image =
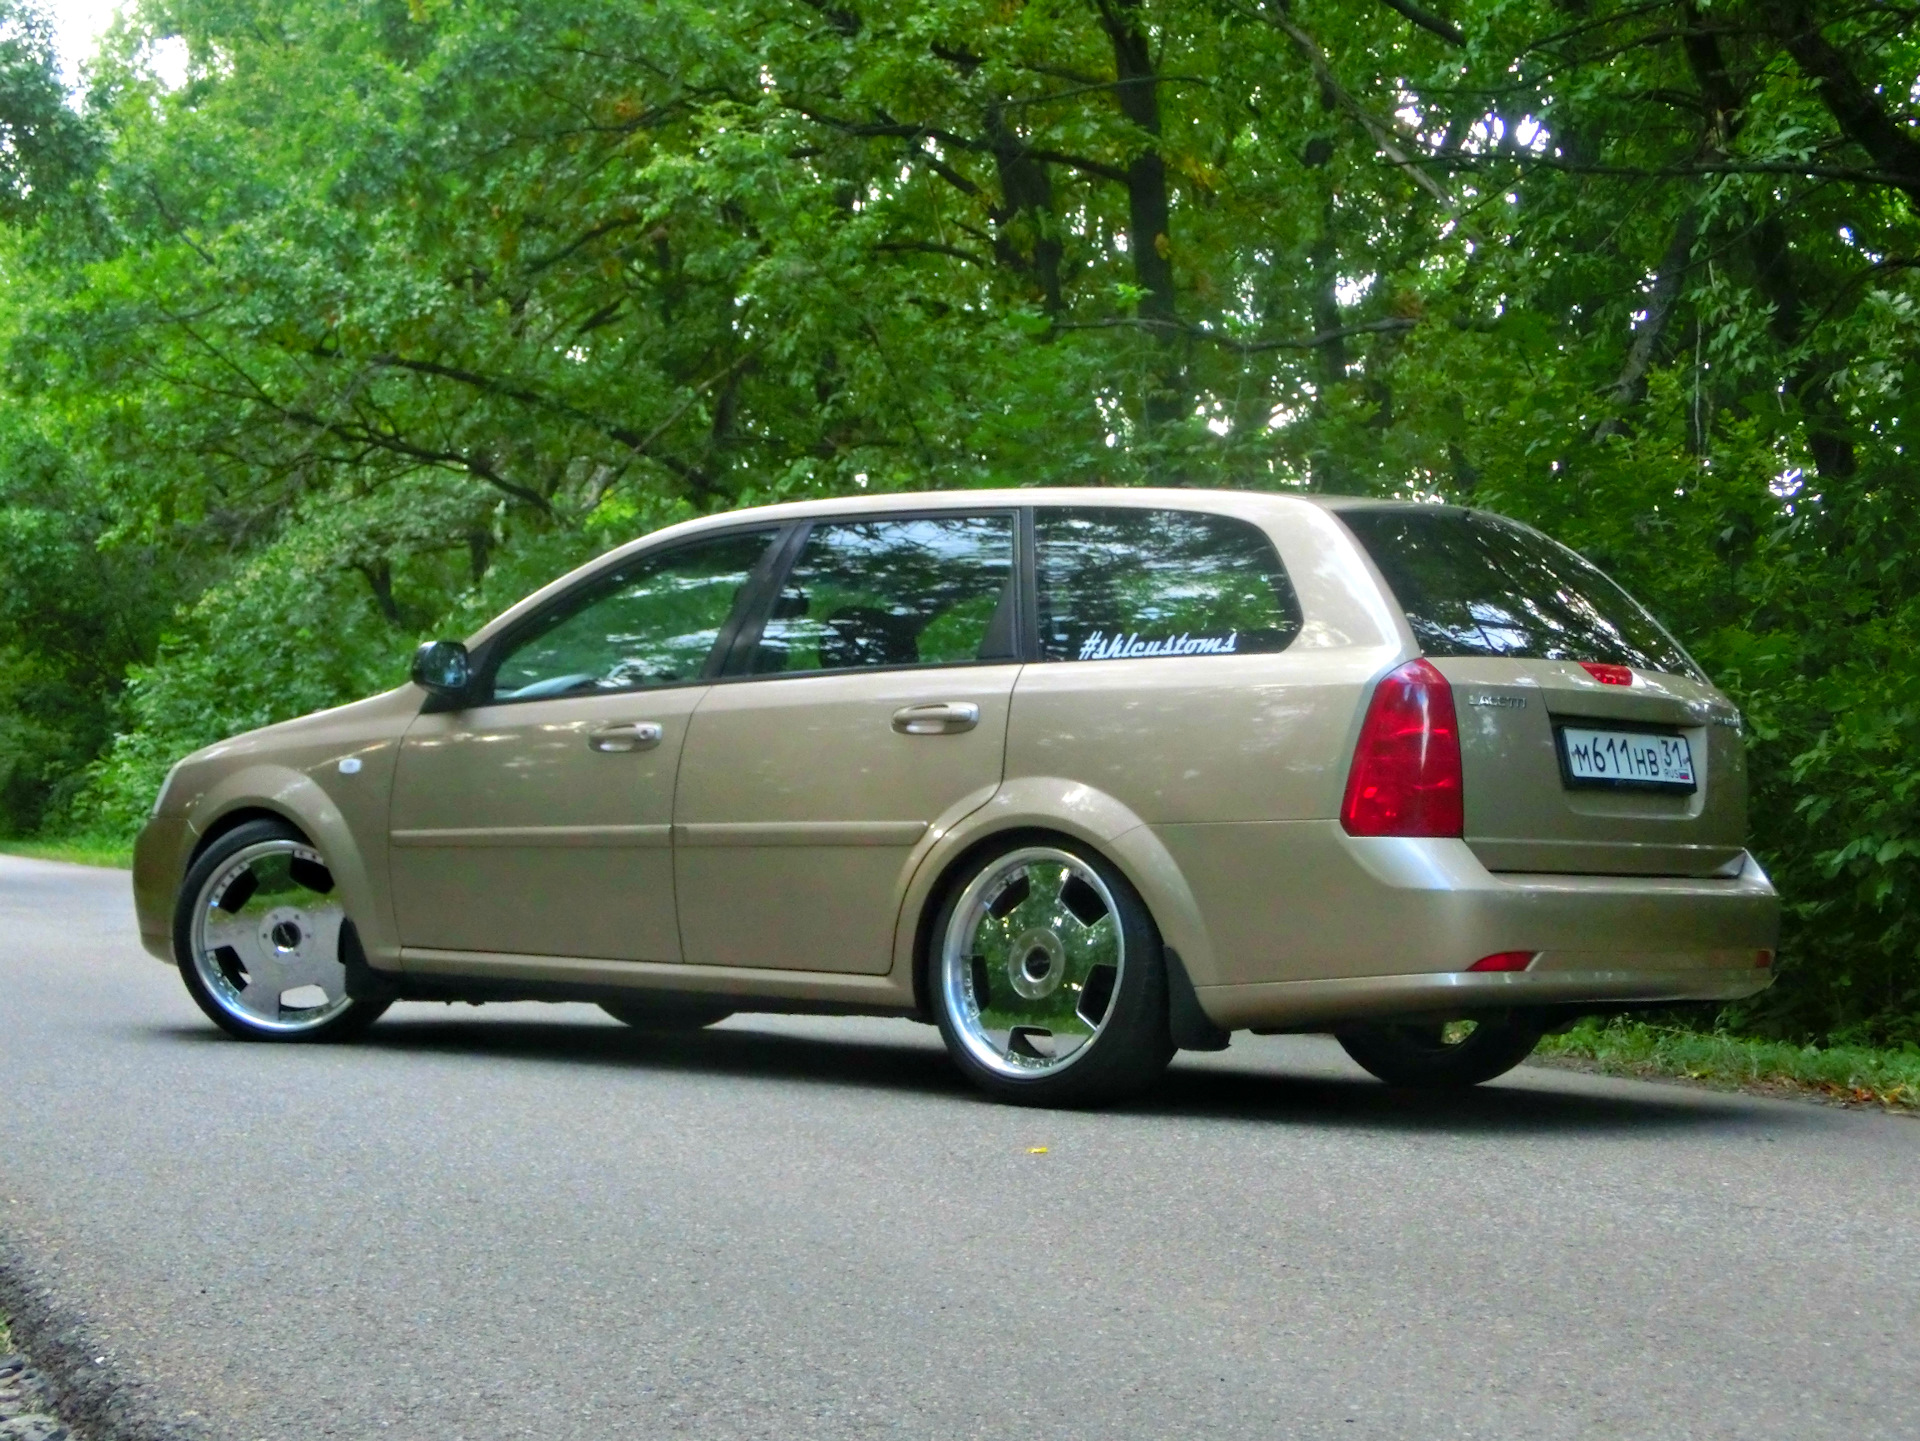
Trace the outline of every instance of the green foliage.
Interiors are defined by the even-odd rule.
[[[1678,1076],[1724,1086],[1793,1090],[1857,1104],[1878,1104],[1891,1110],[1920,1113],[1920,1047],[1910,1042],[1899,1048],[1801,1045],[1737,1036],[1722,1030],[1705,1031],[1624,1020],[1601,1021],[1588,1019],[1564,1034],[1545,1038],[1538,1053],[1545,1059],[1563,1058],[1593,1062],[1602,1070],[1623,1074]]]
[[[133,826],[170,760],[208,739],[391,683],[417,638],[460,631],[568,565],[666,520],[765,499],[937,485],[1151,482],[1303,487],[1466,499],[1528,519],[1593,555],[1668,621],[1748,714],[1756,845],[1790,904],[1780,986],[1729,1019],[1786,1036],[1920,1037],[1915,623],[1920,534],[1907,438],[1915,424],[1920,164],[1912,111],[1920,32],[1905,11],[1785,0],[1454,0],[1445,13],[1375,0],[943,0],[908,7],[806,0],[153,0],[112,33],[81,101],[53,105],[45,26],[15,0],[0,13],[0,361],[10,402],[0,433],[0,829]],[[165,90],[144,47],[173,34],[189,48],[188,82]]]
[[[48,17],[30,5],[6,0],[0,4],[0,220],[16,224],[34,220],[67,200],[69,187],[83,176],[95,158],[96,136],[84,119],[67,105]]]
[[[132,847],[124,833],[108,835],[67,835],[54,839],[0,839],[0,853],[38,859],[124,870],[131,869]]]

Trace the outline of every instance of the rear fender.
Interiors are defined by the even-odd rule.
[[[1145,901],[1166,945],[1178,952],[1195,987],[1207,985],[1216,974],[1211,943],[1186,879],[1156,835],[1134,812],[1113,797],[1076,781],[1055,777],[1026,777],[1003,784],[988,801],[954,822],[927,844],[907,887],[896,929],[892,976],[903,988],[914,982],[924,928],[942,897],[954,866],[968,851],[998,835],[1037,830],[1051,831],[1086,844],[1117,867]]]

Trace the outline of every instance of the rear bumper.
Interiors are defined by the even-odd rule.
[[[1743,970],[1705,968],[1662,970],[1621,969],[1479,974],[1462,972],[1277,983],[1211,988],[1201,993],[1203,1008],[1225,1029],[1298,1029],[1389,1017],[1464,1015],[1476,1011],[1522,1007],[1606,1006],[1630,1003],[1734,1000],[1759,992],[1772,982],[1772,972],[1751,967]]]
[[[1776,948],[1779,899],[1761,867],[1749,857],[1736,877],[1711,878],[1490,873],[1462,840],[1358,839],[1312,823],[1286,828],[1285,846],[1269,850],[1242,832],[1241,857],[1266,873],[1221,886],[1223,866],[1195,887],[1215,946],[1219,973],[1196,987],[1202,1007],[1223,1028],[1282,1028],[1373,1017],[1512,1006],[1739,999],[1767,987],[1772,971],[1755,966],[1757,952]],[[1537,953],[1526,972],[1474,973],[1468,968],[1483,956],[1512,950]]]

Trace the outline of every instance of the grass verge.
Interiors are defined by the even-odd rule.
[[[0,838],[0,853],[18,855],[30,858],[120,869],[131,869],[132,848],[128,842],[114,837],[79,836],[56,839],[22,838]]]
[[[1819,1047],[1693,1031],[1618,1018],[1610,1020],[1585,1019],[1567,1033],[1544,1039],[1537,1054],[1544,1060],[1586,1065],[1613,1074],[1678,1077],[1723,1087],[1794,1093],[1847,1104],[1878,1105],[1890,1111],[1920,1115],[1920,1048],[1911,1044],[1897,1049],[1848,1046]]]

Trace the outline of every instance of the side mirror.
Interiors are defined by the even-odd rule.
[[[422,644],[414,654],[410,676],[415,683],[436,697],[454,697],[464,694],[472,679],[471,661],[465,645],[457,640],[438,640]]]

